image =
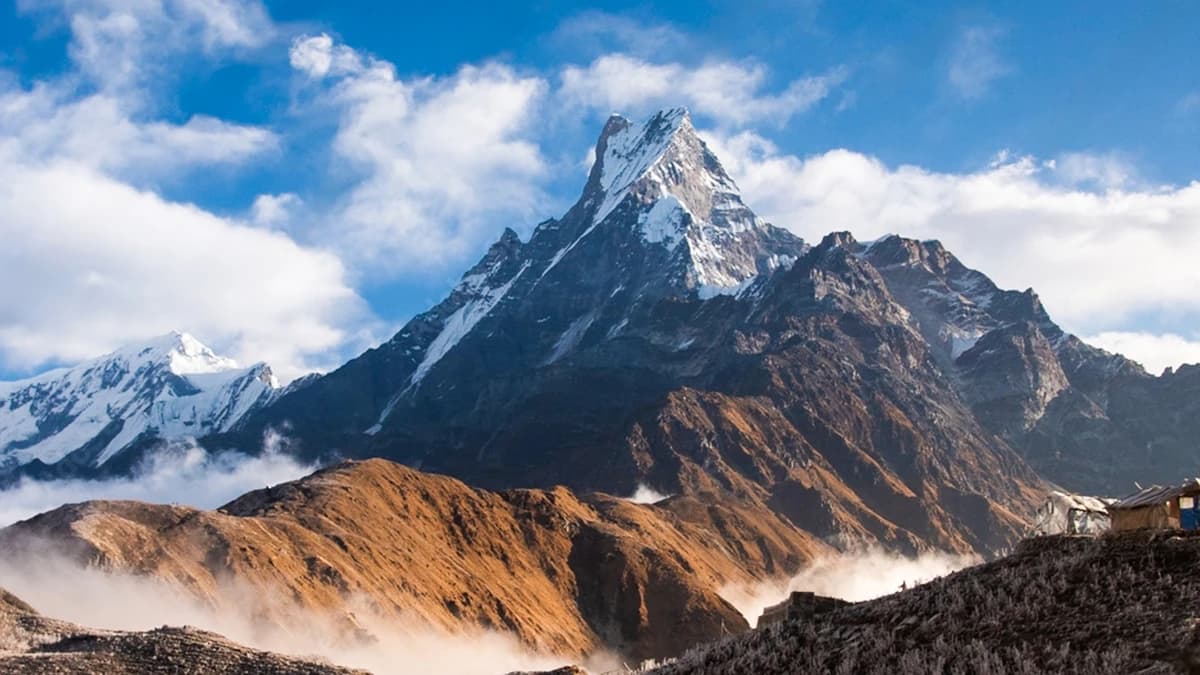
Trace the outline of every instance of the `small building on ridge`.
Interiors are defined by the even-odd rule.
[[[1108,505],[1112,531],[1123,531],[1147,528],[1200,530],[1200,479],[1192,479],[1182,484],[1174,486],[1150,486]]]
[[[1068,534],[1073,535],[1095,535],[1107,532],[1110,528],[1110,517],[1107,506],[1115,500],[1054,491],[1049,493],[1042,506],[1036,512],[1034,525],[1031,530],[1031,536]]]

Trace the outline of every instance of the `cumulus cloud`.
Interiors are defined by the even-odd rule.
[[[69,53],[79,72],[103,91],[144,98],[146,88],[153,78],[169,75],[175,59],[196,50],[212,55],[260,47],[273,39],[277,29],[259,0],[146,0],[138,2],[123,0],[17,0],[18,9],[48,18],[58,24],[63,16],[72,34]]]
[[[254,228],[186,204],[170,202],[151,192],[138,190],[83,165],[67,161],[31,165],[0,152],[0,231],[6,244],[0,248],[0,357],[8,369],[26,369],[51,361],[79,361],[128,343],[180,327],[204,336],[242,362],[269,361],[284,381],[308,371],[314,358],[338,346],[347,335],[343,326],[352,325],[365,311],[361,300],[347,284],[342,263],[332,254],[300,246],[281,233]]]
[[[293,68],[315,79],[323,78],[329,75],[345,75],[359,73],[366,67],[360,55],[353,49],[345,45],[336,44],[328,34],[302,36],[295,38],[289,51],[289,62]]]
[[[654,63],[620,53],[601,56],[586,66],[568,66],[562,71],[560,93],[568,103],[593,109],[639,112],[654,108],[685,104],[698,114],[706,116],[723,125],[741,126],[753,122],[785,123],[793,116],[809,109],[829,95],[831,91],[847,79],[848,71],[841,66],[822,73],[793,80],[781,91],[773,93],[765,91],[768,73],[761,64],[710,61],[693,68],[676,62]]]
[[[544,198],[538,185],[548,169],[533,138],[536,105],[547,90],[543,79],[519,74],[511,67],[495,63],[465,67],[448,77],[401,79],[392,64],[335,44],[326,34],[297,39],[291,49],[293,67],[308,76],[319,97],[331,104],[340,119],[333,151],[361,177],[326,220],[331,226],[322,234],[329,245],[372,274],[387,277],[415,268],[431,268],[459,258],[506,225],[532,220]]]
[[[911,587],[980,562],[978,557],[935,552],[925,553],[917,557],[909,557],[876,549],[871,549],[817,558],[793,577],[785,580],[770,580],[754,585],[730,585],[721,589],[720,596],[742,613],[751,626],[755,625],[764,608],[781,601],[794,591],[805,591],[854,602],[871,599],[899,591],[902,586]]]
[[[206,509],[216,508],[249,491],[297,479],[316,470],[316,466],[300,463],[283,451],[284,438],[270,432],[264,441],[263,452],[253,456],[233,450],[210,453],[191,441],[172,442],[151,455],[127,477],[94,480],[68,479],[42,481],[24,478],[0,492],[0,528],[66,504],[99,499],[114,500],[135,500],[156,503],[175,503]]]
[[[1004,29],[994,26],[976,26],[964,27],[956,37],[952,49],[946,74],[947,80],[955,93],[963,99],[972,100],[983,97],[988,91],[994,81],[1012,72],[1012,67],[1003,60],[999,52],[998,43],[1005,33]]]
[[[0,90],[0,151],[29,163],[48,163],[59,160],[69,160],[129,180],[154,179],[203,166],[240,164],[278,148],[276,133],[261,127],[232,123],[204,115],[196,115],[181,124],[137,120],[137,105],[123,98],[105,94],[76,98],[72,87],[67,82],[43,82],[28,90]]]
[[[1155,313],[1178,316],[1200,313],[1200,298],[1193,291],[1200,283],[1200,268],[1193,263],[1200,250],[1200,181],[1177,187],[1087,189],[1071,185],[1078,176],[1057,176],[1058,164],[1005,156],[977,171],[960,174],[941,173],[910,165],[891,167],[871,156],[839,148],[803,159],[779,152],[771,143],[749,131],[733,135],[706,135],[745,193],[749,204],[765,217],[811,241],[833,230],[850,230],[863,241],[892,233],[923,239],[938,239],[970,266],[985,272],[1004,288],[1036,288],[1051,313],[1070,330],[1084,335],[1116,330],[1136,317]]]
[[[1200,364],[1200,339],[1195,339],[1172,333],[1160,334],[1141,332],[1108,331],[1082,337],[1086,342],[1110,351],[1123,354],[1138,362],[1151,373],[1160,373],[1167,367],[1176,367],[1183,364]]]
[[[292,203],[285,197],[259,199],[247,220],[215,214],[194,205],[168,200],[152,190],[161,179],[216,165],[236,168],[279,149],[278,136],[268,129],[197,114],[180,123],[160,119],[149,82],[175,53],[249,48],[263,43],[274,29],[258,2],[171,0],[131,3],[102,0],[22,3],[26,11],[63,12],[70,30],[74,70],[24,86],[15,80],[0,84],[0,236],[7,243],[0,251],[0,366],[12,371],[32,371],[49,363],[78,361],[175,328],[197,332],[242,362],[269,361],[283,381],[328,364],[343,342],[369,317],[363,302],[350,287],[343,263],[332,253],[298,243],[282,233]]]

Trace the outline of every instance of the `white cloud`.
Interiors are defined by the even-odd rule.
[[[580,659],[533,651],[511,634],[497,630],[461,630],[454,634],[411,612],[398,618],[363,596],[349,597],[345,611],[300,607],[285,589],[262,583],[252,585],[232,577],[217,578],[214,594],[201,599],[168,580],[84,565],[59,551],[52,543],[34,539],[18,554],[8,551],[0,564],[0,585],[46,616],[96,629],[145,631],[165,626],[190,626],[220,634],[240,644],[259,649],[298,656],[383,675],[492,675],[496,673],[548,671]],[[601,651],[584,660],[590,672],[609,672],[621,667],[617,656]],[[347,631],[347,611],[362,633]],[[281,615],[280,607],[288,611],[278,622],[263,618]]]
[[[278,139],[272,131],[259,127],[235,124],[198,114],[180,125],[159,121],[138,122],[128,100],[104,93],[75,99],[67,83],[43,82],[28,90],[0,91],[0,147],[29,161],[71,160],[127,178],[155,178],[200,166],[221,164],[236,165],[278,149]]]
[[[1200,255],[1200,181],[1178,187],[1094,191],[1071,187],[1049,166],[1029,158],[1005,159],[974,173],[940,173],[909,165],[892,168],[873,157],[840,148],[803,159],[778,152],[771,143],[747,131],[733,136],[706,135],[745,193],[748,203],[763,216],[811,241],[833,230],[849,230],[864,241],[893,232],[921,239],[939,239],[967,264],[989,275],[1004,288],[1036,288],[1052,315],[1071,330],[1085,335],[1117,330],[1136,316],[1158,313],[1179,316],[1200,312],[1200,267],[1193,263]]]
[[[18,371],[33,370],[49,362],[75,362],[175,328],[196,332],[243,362],[269,361],[284,381],[317,367],[325,367],[367,314],[364,303],[348,285],[342,262],[331,253],[299,245],[283,233],[258,227],[282,229],[293,205],[285,195],[259,200],[251,210],[252,223],[220,216],[193,205],[170,201],[147,188],[161,180],[209,165],[240,166],[280,148],[275,132],[198,114],[179,124],[156,118],[154,98],[145,81],[168,55],[192,49],[230,49],[257,45],[274,30],[257,2],[70,0],[25,3],[24,10],[63,10],[72,33],[71,52],[78,69],[24,87],[13,81],[0,91],[0,263],[0,367]]]
[[[285,381],[309,369],[310,359],[337,347],[345,337],[344,328],[363,313],[362,302],[346,283],[344,266],[333,254],[301,247],[282,234],[256,229],[185,204],[173,203],[110,178],[82,164],[66,161],[31,164],[0,153],[0,239],[0,349],[4,365],[13,369],[30,368],[50,360],[74,361],[94,356],[130,342],[180,327],[202,335],[243,362],[270,361]]]
[[[1073,185],[1084,185],[1105,189],[1122,188],[1137,181],[1137,172],[1130,162],[1116,153],[1108,153],[1098,154],[1081,152],[1063,153],[1049,165],[1063,181]]]
[[[135,500],[153,503],[174,503],[207,509],[214,509],[249,491],[297,479],[315,471],[316,466],[302,464],[282,451],[283,437],[268,431],[262,452],[253,456],[235,451],[209,453],[191,441],[170,444],[152,455],[128,476],[101,480],[66,479],[45,481],[24,479],[0,492],[0,528],[66,504],[98,499],[115,500]]]
[[[541,78],[522,76],[506,65],[465,66],[449,77],[401,80],[392,64],[347,50],[322,36],[297,39],[292,48],[292,65],[311,78],[324,77],[319,95],[332,105],[341,119],[333,147],[337,155],[362,176],[333,213],[325,215],[330,227],[318,236],[367,273],[387,277],[420,268],[432,268],[457,259],[506,225],[533,220],[544,198],[538,186],[548,169],[535,142],[535,110],[547,87]]]
[[[337,75],[358,74],[367,66],[356,51],[345,45],[335,45],[333,39],[327,34],[322,33],[318,35],[300,36],[294,39],[289,54],[289,62],[293,68],[304,73],[313,78],[319,79],[331,74]]]
[[[1200,91],[1194,91],[1186,94],[1178,100],[1173,111],[1176,116],[1185,117],[1190,117],[1200,111]]]
[[[259,0],[18,0],[18,8],[23,12],[50,15],[55,22],[63,15],[72,35],[69,53],[80,73],[104,91],[140,97],[151,78],[169,75],[174,58],[199,49],[210,55],[259,47],[274,39],[277,29]]]
[[[963,556],[940,552],[926,552],[917,557],[908,557],[875,549],[824,556],[811,562],[791,579],[768,580],[754,585],[730,585],[721,589],[720,596],[740,611],[751,626],[755,625],[765,608],[784,600],[793,591],[804,591],[854,602],[868,600],[900,591],[902,586],[909,588],[981,562],[976,556]]]
[[[180,15],[196,20],[200,27],[200,36],[206,49],[231,48],[241,47],[250,48],[259,46],[273,39],[275,27],[263,5],[256,0],[175,0],[174,5]],[[165,4],[169,9],[173,4],[169,2]]]
[[[639,483],[631,496],[623,498],[628,501],[639,504],[654,504],[670,497],[670,495],[662,493],[647,485]]]
[[[280,227],[286,225],[293,217],[295,213],[303,204],[303,200],[297,195],[293,193],[284,193],[280,194],[264,194],[257,196],[251,207],[251,221],[258,226],[268,228]]]
[[[967,26],[959,32],[953,46],[946,75],[949,83],[957,95],[964,99],[971,100],[980,98],[986,94],[994,81],[1012,72],[1012,68],[999,55],[997,42],[1006,34],[1003,29],[992,26]]]
[[[573,53],[586,53],[593,54],[617,51],[645,57],[665,53],[677,53],[687,48],[691,41],[689,37],[670,24],[646,22],[627,16],[600,11],[589,10],[571,17],[560,23],[551,36],[551,42],[566,48]]]
[[[1160,373],[1167,367],[1177,367],[1183,364],[1200,364],[1200,340],[1192,339],[1173,333],[1159,334],[1140,332],[1109,331],[1083,337],[1086,342],[1113,352],[1121,353],[1138,362],[1151,373]]]
[[[827,97],[834,88],[845,80],[848,74],[845,68],[835,68],[823,74],[796,79],[777,93],[764,92],[768,74],[765,66],[713,60],[694,68],[677,63],[653,63],[623,54],[609,54],[598,58],[586,67],[568,66],[561,73],[561,95],[568,103],[593,109],[639,113],[654,108],[685,104],[695,113],[709,117],[723,125],[739,126],[754,122],[784,123],[794,115],[805,111]]]

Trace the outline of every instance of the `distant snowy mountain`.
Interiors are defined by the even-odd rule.
[[[101,466],[138,443],[159,439],[170,440],[225,431],[251,411],[269,402],[281,388],[268,365],[261,363],[243,369],[230,358],[222,357],[187,333],[173,332],[142,344],[125,348],[74,367],[48,372],[26,380],[0,383],[0,472],[34,462],[67,464],[81,468]]]

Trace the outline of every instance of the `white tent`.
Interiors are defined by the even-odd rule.
[[[1036,513],[1035,522],[1031,532],[1033,536],[1056,534],[1098,534],[1108,531],[1110,527],[1110,519],[1106,506],[1114,500],[1054,491],[1047,495],[1046,500]]]

